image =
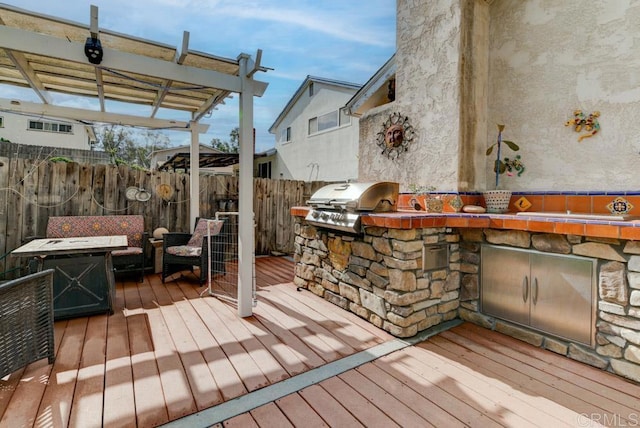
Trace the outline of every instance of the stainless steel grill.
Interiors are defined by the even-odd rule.
[[[307,203],[312,208],[305,218],[307,222],[322,227],[354,233],[360,233],[360,217],[363,212],[387,212],[396,211],[400,184],[391,182],[350,183],[348,182],[324,186],[314,193]]]

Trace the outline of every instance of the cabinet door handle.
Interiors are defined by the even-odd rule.
[[[528,298],[529,290],[528,277],[526,276],[524,278],[523,276],[522,289],[523,296],[522,294],[523,300],[523,302],[527,302]]]
[[[537,304],[538,296],[538,282],[537,277],[533,279],[532,286],[532,301],[534,305]]]

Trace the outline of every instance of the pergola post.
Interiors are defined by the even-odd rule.
[[[253,66],[250,62],[250,55],[242,54],[238,56],[240,69],[239,74],[242,83],[239,95],[239,116],[240,120],[239,133],[239,236],[238,297],[238,314],[242,317],[248,317],[252,315],[253,292],[254,224],[253,203],[253,80],[250,73]]]
[[[199,192],[200,194],[199,185],[199,135],[197,129],[197,122],[191,121],[190,124],[191,135],[189,176],[190,184],[189,213],[190,211],[190,231],[193,232],[195,228],[195,220],[199,215]]]

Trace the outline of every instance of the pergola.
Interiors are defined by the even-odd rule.
[[[199,195],[199,163],[198,134],[206,132],[209,126],[198,123],[200,119],[233,94],[239,94],[239,261],[238,312],[243,317],[252,315],[252,267],[254,246],[252,205],[253,201],[252,171],[253,159],[253,97],[263,95],[268,84],[252,78],[257,71],[268,71],[260,65],[261,51],[254,58],[242,52],[236,59],[223,58],[189,49],[189,33],[185,31],[179,48],[98,28],[98,7],[91,5],[88,25],[39,14],[0,3],[0,83],[30,88],[42,103],[0,98],[0,110],[85,122],[94,122],[162,129],[183,130],[191,133],[190,166],[190,195]],[[55,105],[51,96],[54,92],[99,100],[99,110],[88,110]],[[134,115],[107,111],[106,100],[148,107],[150,114]],[[156,117],[160,108],[191,116],[188,120],[161,119]],[[190,198],[190,223],[192,231],[199,214],[198,198]]]

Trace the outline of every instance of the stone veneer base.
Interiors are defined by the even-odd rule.
[[[509,335],[568,357],[640,382],[640,242],[617,239],[503,229],[438,227],[403,229],[368,226],[362,236],[316,228],[295,217],[295,283],[398,337],[410,337],[434,325],[457,318]],[[596,345],[594,349],[484,315],[479,310],[480,276],[480,248],[483,243],[533,249],[542,252],[583,255],[598,260],[598,289],[596,330]],[[447,268],[426,272],[422,271],[422,247],[426,244],[449,245],[449,262]]]

